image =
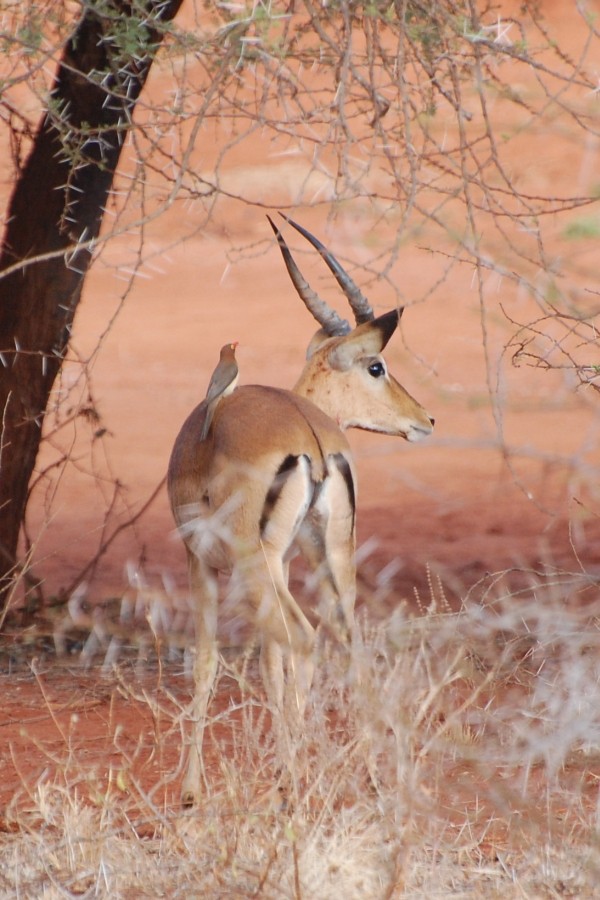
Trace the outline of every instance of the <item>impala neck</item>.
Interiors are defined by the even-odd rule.
[[[330,385],[326,376],[327,366],[322,363],[315,366],[310,365],[305,368],[296,384],[293,388],[293,392],[309,400],[336,422],[343,431],[347,426],[340,416],[339,399],[332,398]]]

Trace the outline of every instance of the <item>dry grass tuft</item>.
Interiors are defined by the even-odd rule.
[[[79,689],[88,684],[80,709],[57,702],[74,684],[50,666],[35,675],[40,686],[39,713],[45,706],[56,727],[52,739],[29,735],[42,763],[9,790],[0,843],[0,892],[3,896],[106,897],[204,896],[317,898],[595,896],[600,878],[598,780],[600,776],[600,633],[597,619],[583,603],[597,597],[598,583],[584,574],[529,573],[529,587],[518,596],[503,591],[503,577],[489,579],[473,590],[459,613],[434,612],[412,619],[400,611],[377,627],[362,618],[350,660],[324,645],[304,731],[289,753],[291,776],[283,778],[284,760],[277,760],[253,657],[225,660],[212,711],[206,749],[209,780],[201,806],[191,812],[180,809],[177,799],[188,687],[174,663],[154,663],[143,676],[124,660],[109,678],[93,670],[75,675]],[[90,716],[96,702],[105,726],[83,741],[85,698]]]

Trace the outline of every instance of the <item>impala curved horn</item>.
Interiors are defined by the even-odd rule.
[[[280,214],[284,220],[306,238],[322,257],[335,277],[349,302],[357,325],[372,321],[374,317],[374,312],[369,302],[352,279],[333,256],[321,242],[303,227],[282,213]]]
[[[344,319],[324,301],[318,296],[301,274],[281,233],[271,218],[267,215],[268,220],[275,234],[287,269],[293,284],[307,308],[329,337],[346,335],[351,331],[351,325]]]

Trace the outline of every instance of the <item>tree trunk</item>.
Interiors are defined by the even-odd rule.
[[[25,512],[29,484],[40,443],[42,424],[49,394],[68,346],[73,320],[92,253],[86,243],[98,236],[106,202],[132,113],[164,33],[163,23],[172,20],[183,0],[148,0],[131,4],[121,0],[106,0],[88,5],[65,49],[59,66],[48,109],[39,126],[34,143],[11,198],[0,262],[0,596],[5,604],[18,571],[18,539]],[[131,47],[132,25],[137,46]],[[43,255],[50,258],[27,262]]]

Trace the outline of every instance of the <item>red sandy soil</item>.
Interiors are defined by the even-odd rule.
[[[426,582],[426,566],[444,575],[457,593],[465,592],[481,574],[517,565],[538,568],[542,562],[579,569],[578,557],[587,565],[599,565],[598,522],[589,499],[588,474],[597,463],[598,411],[593,398],[564,388],[556,374],[511,366],[505,357],[501,364],[505,395],[499,410],[502,434],[498,432],[487,391],[478,300],[466,270],[428,303],[405,310],[401,336],[394,336],[385,355],[392,371],[437,420],[433,438],[413,446],[398,439],[353,431],[349,435],[358,467],[358,542],[373,547],[361,572],[393,563],[396,572],[392,584],[405,595]],[[93,390],[107,435],[93,453],[100,477],[90,479],[89,428],[80,418],[75,426],[82,445],[81,471],[68,471],[50,498],[48,516],[39,502],[30,515],[30,533],[40,534],[36,556],[47,596],[67,586],[96,552],[112,485],[99,483],[107,474],[126,486],[126,505],[119,502],[109,530],[139,509],[164,477],[173,440],[189,411],[202,399],[221,344],[237,339],[241,382],[293,386],[314,326],[288,283],[278,251],[272,246],[228,269],[227,254],[233,244],[264,241],[270,234],[262,211],[250,208],[223,235],[212,231],[170,251],[163,273],[137,282],[107,337],[92,370]],[[102,598],[124,587],[124,563],[144,558],[149,572],[168,571],[182,588],[185,583],[184,553],[175,535],[164,487],[134,529],[123,532],[97,566],[91,588],[95,597]],[[77,323],[74,345],[85,355],[103,330],[114,307],[115,274],[98,267],[91,277]],[[422,293],[431,277],[429,257],[416,248],[402,253],[402,279],[407,295]],[[501,321],[492,342],[494,353],[510,333]],[[373,301],[385,310],[385,294]],[[66,370],[66,378],[79,369],[75,363]],[[315,231],[328,235],[325,221]],[[312,228],[314,215],[301,215]],[[355,222],[347,228],[357,240]]]
[[[470,266],[456,267],[425,302],[419,302],[443,271],[447,261],[424,250],[436,236],[429,232],[403,247],[392,274],[407,305],[400,334],[395,335],[385,353],[392,371],[437,420],[433,439],[410,446],[395,438],[350,432],[359,474],[358,539],[372,548],[362,575],[392,563],[394,587],[407,597],[427,583],[426,566],[443,574],[454,595],[464,593],[481,574],[517,565],[538,567],[542,562],[570,567],[599,564],[598,515],[588,489],[597,474],[599,425],[597,392],[576,391],[556,373],[515,366],[503,348],[515,331],[499,307],[519,321],[530,321],[537,313],[513,286],[490,274],[485,287],[487,346],[485,352],[480,301]],[[202,399],[222,343],[237,339],[241,382],[293,386],[315,326],[291,287],[262,208],[224,200],[210,224],[184,243],[177,239],[193,232],[203,212],[192,204],[176,205],[147,227],[143,253],[151,259],[143,266],[114,321],[137,249],[136,237],[124,237],[111,245],[91,271],[75,325],[72,350],[84,360],[105,336],[90,369],[92,390],[101,422],[78,417],[59,442],[77,463],[38,490],[29,512],[29,532],[36,544],[35,569],[47,598],[71,586],[98,548],[116,480],[124,489],[111,509],[108,533],[142,507],[164,476],[173,441],[188,412]],[[594,188],[599,145],[575,146],[562,120],[548,134],[535,130],[514,138],[503,153],[517,184],[540,194],[584,195]],[[144,559],[150,572],[168,571],[181,588],[185,586],[184,553],[176,538],[164,488],[133,529],[126,529],[105,554],[90,577],[92,595],[99,599],[123,589],[125,562]],[[302,173],[300,163],[269,155],[271,148],[257,134],[228,157],[225,188],[241,184],[266,207],[288,204]],[[367,208],[351,204],[329,222],[326,209],[297,208],[293,214],[345,259],[364,260],[386,234],[374,232]],[[571,243],[561,236],[562,220],[546,238],[546,253],[558,263],[566,254],[577,255],[578,289],[594,290],[598,241]],[[572,54],[582,47],[581,19],[563,3],[544,3],[549,25]],[[311,281],[331,299],[337,296],[319,261],[303,253],[301,262]],[[368,292],[378,312],[396,302],[386,285],[375,283]],[[66,366],[60,391],[75,383],[82,371],[74,361]],[[46,445],[39,460],[40,470],[53,462],[58,454]],[[502,382],[491,403],[488,380]],[[90,452],[90,433],[105,430]]]
[[[524,302],[509,285],[489,277],[491,376],[499,366],[503,381],[498,420],[494,416],[487,387],[479,300],[469,268],[458,268],[427,302],[412,305],[436,280],[442,264],[418,246],[404,246],[394,274],[407,302],[401,333],[393,338],[385,355],[393,373],[436,419],[435,435],[426,443],[411,446],[397,439],[355,432],[349,435],[359,473],[358,540],[372,549],[360,566],[362,593],[368,600],[382,568],[387,567],[386,605],[414,599],[415,585],[424,603],[429,602],[428,569],[440,576],[450,601],[464,594],[482,575],[512,567],[539,569],[545,565],[600,571],[600,522],[587,477],[598,464],[598,398],[565,388],[558,374],[514,366],[501,352],[512,331],[498,309],[500,299],[515,313]],[[315,326],[292,290],[262,208],[228,201],[205,231],[161,256],[161,248],[190,228],[197,214],[193,207],[173,209],[148,229],[145,249],[156,248],[157,258],[134,283],[92,366],[92,389],[106,434],[94,443],[93,466],[99,478],[90,477],[89,424],[80,416],[73,431],[81,463],[69,469],[50,491],[38,493],[27,523],[37,542],[35,571],[48,598],[71,585],[101,543],[103,519],[114,488],[107,474],[127,488],[111,519],[111,528],[139,509],[164,477],[172,443],[186,415],[203,396],[221,344],[237,339],[241,382],[293,386]],[[185,562],[163,488],[133,529],[123,532],[100,561],[90,582],[90,597],[100,600],[123,590],[125,563],[143,558],[151,576],[166,570],[181,590],[185,588]],[[85,359],[107,328],[120,301],[124,274],[115,269],[130,260],[136,242],[126,238],[99,261],[88,279],[72,345]],[[333,221],[321,210],[297,209],[295,216],[345,258],[364,258],[363,240],[370,226],[363,209],[346,209]],[[541,150],[549,137],[537,134],[515,150],[514,168],[565,195],[573,189],[571,170],[555,152]],[[113,733],[111,691],[67,679],[70,697],[53,696],[53,702],[77,711],[88,732],[82,740]],[[263,178],[266,203],[285,202],[286,162],[271,166],[258,137],[232,169],[232,176],[250,180],[257,191]],[[9,713],[5,704],[2,743],[18,756],[20,723],[37,719],[37,704],[44,706],[39,687],[32,676],[11,684]],[[45,709],[35,726],[38,741],[64,740]],[[322,269],[305,254],[300,261],[317,287],[331,297]],[[577,244],[581,272],[592,270],[598,242]],[[578,19],[555,3],[562,38],[577,43],[567,28]],[[380,312],[395,301],[376,283],[368,291]],[[558,256],[574,249],[557,234],[549,249]],[[64,383],[75,380],[80,370],[75,362],[65,368]],[[4,752],[5,784],[12,764]],[[55,458],[47,447],[39,466]],[[598,171],[598,145],[592,170]],[[137,722],[128,706],[128,723]]]

